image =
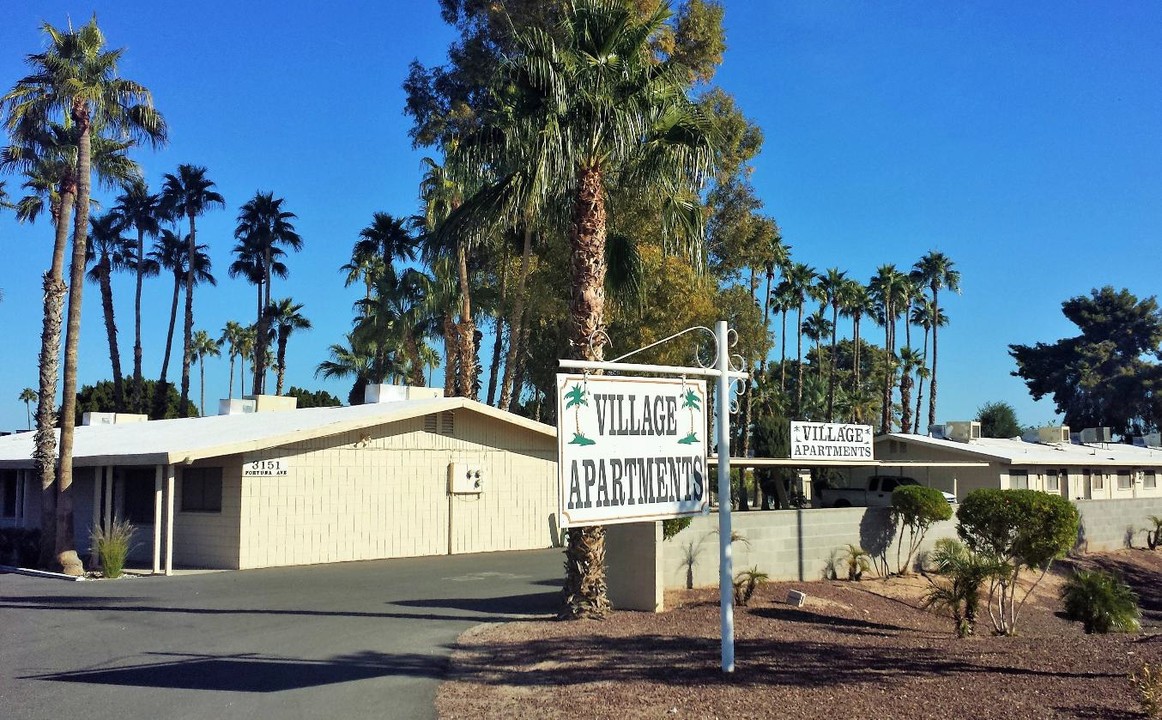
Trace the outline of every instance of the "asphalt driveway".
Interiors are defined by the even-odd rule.
[[[434,718],[434,696],[456,637],[473,625],[553,612],[562,578],[560,549],[352,563],[108,581],[69,582],[0,573],[0,714],[7,720],[81,717],[126,720],[165,718]]]

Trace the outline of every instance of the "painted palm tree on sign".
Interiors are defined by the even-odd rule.
[[[200,253],[196,233],[196,218],[212,208],[225,206],[224,197],[214,189],[215,183],[206,177],[206,168],[182,163],[175,174],[165,174],[160,200],[162,209],[168,217],[176,221],[184,218],[188,220],[189,228],[186,257],[195,257]],[[189,351],[191,345],[194,321],[193,302],[194,288],[198,281],[199,270],[196,262],[187,264],[185,280],[185,320],[183,330],[182,374],[180,396],[179,411],[183,417],[187,409],[191,355]]]
[[[689,387],[682,395],[682,402],[681,409],[689,409],[690,421],[690,430],[687,435],[678,441],[678,444],[688,445],[697,444],[699,441],[695,424],[695,411],[701,409],[701,399],[693,387]]]
[[[32,429],[32,420],[30,404],[38,400],[38,393],[31,388],[24,388],[19,395],[19,401],[23,402],[26,406],[26,414],[28,431]]]
[[[585,436],[581,431],[579,421],[579,414],[580,408],[588,406],[587,392],[583,384],[577,382],[565,394],[566,402],[565,409],[574,409],[575,423],[575,433],[573,438],[568,444],[583,446],[594,445],[595,441]]]
[[[284,298],[273,302],[268,308],[269,319],[273,324],[275,332],[277,348],[276,353],[276,395],[282,395],[286,366],[286,355],[287,345],[290,335],[297,330],[306,330],[311,328],[311,321],[301,314],[304,305],[300,303],[295,303],[289,298]]]
[[[912,273],[918,284],[922,284],[930,290],[934,316],[940,317],[939,292],[942,288],[960,294],[960,272],[954,268],[954,263],[946,254],[931,250],[914,265]],[[929,405],[928,416],[930,426],[936,422],[938,339],[938,325],[934,324],[932,328],[932,348],[930,372]]]
[[[166,130],[162,116],[154,109],[149,91],[144,86],[117,76],[117,65],[123,51],[106,49],[105,39],[94,18],[77,30],[61,31],[45,22],[42,28],[49,40],[46,51],[26,57],[31,73],[20,80],[1,100],[9,133],[20,142],[43,135],[54,123],[69,128],[76,140],[75,170],[70,176],[62,207],[76,203],[66,326],[59,451],[56,473],[58,496],[56,511],[56,564],[71,575],[84,572],[74,547],[72,512],[72,464],[76,398],[77,364],[92,175],[94,136],[100,134],[130,141],[145,141],[155,145],[164,142]],[[63,291],[57,277],[50,272],[46,297],[46,315]],[[50,480],[42,477],[42,488]],[[63,228],[58,226],[58,241]]]
[[[114,272],[125,269],[129,264],[128,254],[132,252],[125,237],[121,234],[124,228],[121,218],[114,212],[90,218],[90,241],[86,250],[86,262],[92,266],[87,275],[89,280],[99,285],[113,377],[114,410],[122,413],[125,409],[124,386],[114,313],[113,296],[111,277]]]
[[[205,416],[204,362],[207,357],[218,357],[221,353],[217,343],[206,330],[199,330],[194,332],[190,351],[192,355],[191,361],[199,364],[199,388],[200,392],[199,409],[200,415]]]

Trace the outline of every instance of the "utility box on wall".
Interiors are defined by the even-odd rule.
[[[467,463],[453,462],[448,465],[448,486],[450,494],[478,494],[482,492],[483,486],[482,470],[478,467],[470,467]]]

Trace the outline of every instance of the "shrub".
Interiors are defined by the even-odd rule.
[[[913,559],[928,530],[935,522],[949,520],[952,516],[952,508],[941,492],[933,488],[916,485],[902,485],[895,488],[892,494],[892,514],[899,524],[899,538],[897,546],[897,573],[906,575],[910,573]],[[906,528],[909,532],[909,542],[907,555],[902,563],[900,557],[904,544],[904,532]]]
[[[1138,630],[1140,614],[1137,595],[1114,574],[1099,570],[1093,571],[1077,570],[1065,584],[1061,592],[1067,619],[1082,622],[1086,633],[1133,632]]]
[[[124,521],[114,521],[108,529],[95,527],[92,533],[92,540],[99,556],[103,574],[107,578],[118,578],[122,573],[126,559],[132,547],[132,539],[135,529],[129,522]]]
[[[958,522],[957,532],[969,550],[1006,565],[1005,572],[999,572],[989,578],[989,614],[996,633],[1004,635],[1015,635],[1021,608],[1051,567],[1052,561],[1065,555],[1076,540],[1079,521],[1078,512],[1071,502],[1064,497],[1033,490],[980,489],[969,493],[957,512]],[[1037,579],[1018,600],[1018,578],[1023,569],[1039,571]]]
[[[1152,666],[1147,663],[1130,676],[1137,692],[1139,702],[1147,717],[1155,719],[1162,719],[1162,666]]]
[[[663,535],[663,540],[669,540],[688,527],[692,522],[692,517],[688,516],[671,518],[662,521]]]
[[[931,586],[925,595],[924,608],[941,607],[951,610],[957,636],[963,638],[974,634],[980,599],[980,590],[984,582],[995,574],[1004,571],[1006,566],[969,550],[964,544],[953,538],[940,538],[928,558],[931,568],[946,579],[948,583],[938,583],[928,577]]]
[[[749,601],[758,585],[770,578],[768,574],[758,571],[757,565],[749,570],[743,571],[737,574],[734,580],[734,598],[735,604],[742,606],[748,605]]]
[[[853,544],[848,544],[846,553],[843,556],[847,569],[847,579],[850,581],[858,581],[862,578],[862,574],[871,570],[871,565],[870,554],[861,548]]]
[[[1152,515],[1148,518],[1153,524],[1153,529],[1146,529],[1147,544],[1150,550],[1154,550],[1160,545],[1162,545],[1162,517]]]

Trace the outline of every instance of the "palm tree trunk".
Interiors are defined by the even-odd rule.
[[[920,374],[917,384],[917,395],[915,407],[915,425],[913,431],[914,434],[919,434],[919,429],[922,413],[922,402],[924,382],[924,376]],[[924,357],[927,357],[928,344],[929,340],[929,328],[925,327],[924,332],[923,349]]]
[[[881,435],[890,432],[891,401],[892,373],[893,348],[892,333],[894,325],[890,304],[886,304],[884,312],[885,346],[885,373],[881,403]]]
[[[196,230],[195,217],[191,212],[188,216],[190,226],[189,249],[187,260],[188,265],[186,279],[185,316],[183,339],[182,366],[182,373],[178,417],[187,417],[187,404],[189,396],[190,372],[192,337],[194,320],[193,309],[193,299],[196,250]]]
[[[520,339],[527,291],[526,287],[531,254],[532,230],[525,226],[518,285],[509,319],[509,342],[505,359],[505,364],[498,407],[503,410],[509,410],[514,395],[519,396],[519,387],[514,393],[514,384]]]
[[[265,290],[264,302],[260,301],[256,323],[256,346],[254,366],[254,378],[252,384],[252,392],[257,395],[265,392],[266,352],[268,345],[269,321],[266,311],[270,306],[270,286],[271,274],[270,269],[271,257],[270,248],[265,248],[264,253],[264,273],[262,285],[259,289],[260,294]]]
[[[579,168],[577,188],[570,231],[572,284],[573,290],[570,309],[572,322],[572,354],[578,359],[596,361],[603,359],[606,258],[606,212],[601,169],[597,164]],[[562,593],[564,604],[559,614],[566,619],[604,618],[611,608],[607,595],[605,567],[605,533],[602,525],[569,528],[566,552],[566,576]]]
[[[204,356],[199,358],[200,388],[200,395],[199,412],[201,416],[205,417],[204,400]]]
[[[56,514],[56,566],[66,575],[81,576],[84,569],[75,549],[72,488],[73,472],[73,444],[76,419],[77,358],[80,335],[81,314],[86,253],[91,175],[90,126],[87,106],[83,100],[76,100],[73,106],[72,115],[79,131],[77,170],[77,206],[74,221],[73,246],[70,287],[65,335],[65,361],[62,384],[62,400],[59,456],[57,468],[58,476]]]
[[[175,272],[174,289],[171,304],[171,310],[163,356],[163,361],[158,382],[155,388],[153,403],[153,419],[161,419],[165,418],[166,406],[168,365],[171,357],[173,337],[176,324],[177,311],[182,281],[180,274]]]
[[[114,407],[117,412],[125,411],[124,386],[117,340],[117,332],[115,323],[112,290],[110,279],[110,265],[107,258],[101,261],[99,285],[113,376]]]
[[[907,433],[912,424],[912,419],[911,392],[913,383],[910,369],[905,366],[903,370],[900,383],[901,403],[901,432]]]
[[[487,405],[492,405],[496,396],[502,347],[503,343],[504,317],[503,309],[507,303],[507,281],[509,262],[509,250],[506,242],[501,269],[500,290],[500,303],[495,318],[495,334],[490,367],[490,373],[486,401]]]
[[[231,347],[230,358],[228,389],[228,398],[232,400],[233,398],[233,390],[234,378],[233,374],[235,367],[235,353]]]
[[[282,395],[285,375],[285,356],[289,335],[285,333],[279,332],[277,339],[276,376],[276,395]]]
[[[144,231],[138,227],[138,234],[136,256],[135,301],[134,303],[135,321],[134,360],[133,377],[135,382],[134,391],[134,408],[137,412],[142,407],[143,379],[142,361],[143,357],[141,337],[141,302],[144,273]]]
[[[936,424],[937,377],[937,350],[939,319],[938,293],[935,287],[932,288],[932,361],[929,388],[929,426]]]
[[[76,195],[75,177],[70,175],[62,180],[59,211],[54,216],[55,236],[51,266],[43,278],[44,303],[41,345],[38,361],[39,372],[38,385],[39,389],[36,417],[37,421],[33,457],[35,471],[41,481],[41,533],[39,564],[45,569],[53,566],[56,547],[56,461],[57,449],[55,399],[57,394],[63,306],[67,288],[63,280],[63,267],[71,215],[75,205]]]
[[[802,323],[803,304],[801,301],[798,306],[797,317],[797,376],[796,413],[801,419],[802,413],[803,377],[802,348],[803,322]]]
[[[828,422],[834,422],[834,391],[836,366],[838,315],[838,306],[833,304],[832,307],[833,312],[831,346],[830,348],[827,402],[827,418]]]
[[[444,313],[443,322],[445,373],[444,392],[445,397],[455,397],[455,390],[458,383],[458,369],[460,354],[458,347],[458,334],[450,313]]]
[[[781,349],[780,376],[780,392],[785,392],[785,384],[786,374],[785,370],[786,350],[786,325],[788,309],[784,308],[782,312],[782,326]]]
[[[466,250],[461,243],[457,245],[458,278],[460,291],[460,319],[457,325],[460,378],[455,395],[474,399],[476,395],[476,351],[475,326],[472,320],[469,281]]]

